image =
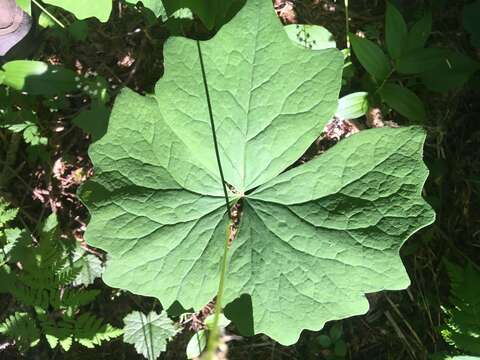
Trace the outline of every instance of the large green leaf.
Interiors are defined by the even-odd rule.
[[[434,215],[419,195],[427,173],[420,156],[424,138],[423,132],[413,127],[399,130],[383,129],[362,132],[345,140],[323,155],[308,163],[283,174],[261,187],[247,198],[239,236],[233,244],[227,294],[228,299],[235,293],[249,293],[252,298],[255,333],[263,332],[284,344],[295,342],[301,329],[320,329],[324,322],[366,312],[369,304],[362,294],[387,289],[403,289],[410,283],[398,255],[399,247],[415,230],[431,222]]]
[[[48,4],[60,7],[72,13],[79,19],[83,19],[91,17],[96,17],[102,22],[108,21],[112,8],[112,0],[96,0],[92,1],[71,0],[44,0],[42,1]]]
[[[200,309],[215,296],[218,284],[218,271],[228,221],[215,159],[199,55],[203,57],[226,181],[230,184],[230,200],[242,202],[244,208],[238,237],[229,252],[226,303],[230,303],[245,293],[251,297],[254,331],[265,333],[284,344],[295,343],[302,329],[320,329],[326,321],[365,312],[369,306],[363,294],[384,289],[401,289],[408,285],[408,278],[398,255],[400,246],[415,230],[432,222],[433,214],[420,195],[427,173],[420,157],[425,134],[417,128],[368,130],[349,138],[309,163],[285,172],[312,143],[335,113],[341,80],[342,56],[335,48],[313,52],[292,44],[283,30],[270,3],[262,0],[249,0],[241,12],[210,41],[199,43],[183,38],[173,38],[165,45],[165,76],[157,84],[155,96],[143,97],[125,89],[117,98],[106,135],[92,146],[90,152],[97,174],[83,187],[82,196],[92,215],[86,235],[89,244],[106,250],[110,257],[104,277],[107,284],[140,294],[159,297],[165,309],[178,300],[185,308]]]

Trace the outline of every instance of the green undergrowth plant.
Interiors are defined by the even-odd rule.
[[[295,344],[303,329],[318,330],[328,321],[365,313],[369,309],[365,293],[408,287],[409,279],[399,256],[399,249],[410,235],[433,222],[434,214],[420,195],[428,172],[421,157],[425,134],[417,127],[375,129],[363,131],[342,141],[321,155],[299,166],[297,161],[316,139],[338,110],[344,56],[337,49],[330,48],[314,51],[290,42],[270,3],[262,0],[248,0],[243,9],[210,40],[201,42],[179,37],[170,38],[164,46],[165,74],[156,86],[154,95],[142,96],[126,88],[116,99],[106,135],[90,147],[89,153],[95,168],[95,176],[82,187],[80,195],[92,215],[85,235],[89,244],[107,251],[110,257],[103,278],[108,285],[142,295],[157,297],[167,312],[175,302],[196,312],[215,299],[215,313],[204,357],[212,358],[219,343],[219,326],[222,311],[243,335],[265,334],[284,345]]]
[[[348,346],[344,339],[343,328],[341,322],[335,322],[328,331],[322,331],[321,334],[316,337],[314,343],[310,345],[314,352],[319,353],[327,360],[338,360],[345,359],[347,355],[348,350]]]
[[[105,322],[95,314],[81,309],[93,301],[100,291],[87,289],[84,286],[91,284],[101,273],[98,262],[87,258],[94,257],[80,249],[73,250],[68,248],[60,238],[58,224],[55,215],[51,215],[43,224],[36,238],[29,231],[9,226],[3,221],[13,222],[16,210],[8,209],[2,205],[0,209],[0,217],[2,221],[0,234],[2,261],[0,272],[0,292],[15,298],[15,312],[3,316],[0,325],[0,333],[11,339],[20,353],[27,353],[30,349],[45,341],[52,348],[60,347],[65,351],[69,351],[74,342],[86,347],[92,348],[121,335],[122,331]]]
[[[170,319],[164,310],[159,314],[153,311],[145,315],[139,311],[134,311],[124,317],[123,342],[133,345],[138,353],[148,360],[154,360],[159,358],[160,354],[166,350],[167,342],[173,338],[180,331],[180,327]]]
[[[355,57],[370,76],[366,86],[370,94],[370,101],[372,106],[384,104],[406,118],[415,123],[424,124],[427,114],[424,102],[419,98],[415,91],[421,85],[431,91],[440,92],[446,92],[461,88],[480,67],[479,63],[463,53],[446,48],[428,46],[428,42],[432,29],[432,14],[428,11],[417,21],[409,27],[399,10],[388,0],[385,19],[385,46],[387,51],[373,41],[351,33],[349,37]]]
[[[6,129],[11,136],[4,146],[5,155],[0,161],[1,178],[0,187],[5,186],[13,173],[10,167],[14,162],[19,147],[20,137],[28,145],[27,153],[31,161],[41,160],[45,162],[49,159],[48,136],[49,127],[48,120],[58,112],[73,108],[66,94],[76,93],[89,99],[88,105],[85,109],[72,119],[72,123],[91,135],[92,139],[96,140],[105,133],[110,112],[106,106],[109,100],[108,85],[104,78],[97,75],[87,74],[80,76],[62,66],[52,66],[40,61],[24,60],[14,60],[3,64],[0,69],[0,101],[2,105],[0,112],[0,129]]]
[[[159,18],[161,21],[166,23],[170,31],[175,34],[185,34],[186,30],[193,25],[191,21],[194,17],[198,18],[207,30],[212,31],[216,31],[233,17],[244,4],[246,0],[206,0],[202,1],[188,0],[146,0],[142,1],[134,0],[125,0],[124,2],[131,5],[137,5],[139,4],[150,12],[154,19]],[[55,10],[59,8],[71,13],[79,20],[91,18],[95,18],[102,22],[107,22],[111,16],[114,0],[99,0],[92,3],[88,2],[64,0],[44,0],[42,6],[42,2],[35,0],[22,0],[19,5],[29,13],[32,6],[40,7],[44,15],[44,23],[48,25],[58,25],[63,28],[68,28],[70,24],[60,20],[55,15]]]
[[[446,324],[441,333],[446,342],[462,352],[480,356],[480,286],[480,271],[470,260],[464,267],[447,261],[446,265],[450,281],[451,294],[450,299],[451,305],[444,308],[446,319]]]

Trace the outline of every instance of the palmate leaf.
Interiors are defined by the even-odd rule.
[[[210,41],[199,43],[184,38],[172,38],[165,46],[165,76],[157,84],[155,96],[143,97],[127,89],[117,98],[106,135],[91,147],[90,153],[97,173],[81,190],[92,216],[86,235],[89,244],[106,250],[111,256],[103,278],[107,284],[140,294],[158,297],[166,309],[176,300],[186,308],[200,309],[215,296],[218,284],[218,270],[228,221],[213,148],[199,54],[203,56],[226,181],[231,185],[230,200],[244,202],[239,234],[229,252],[229,266],[225,296],[227,304],[244,294],[251,296],[254,332],[264,333],[284,344],[294,344],[302,329],[320,329],[326,321],[363,313],[369,308],[364,293],[406,287],[410,282],[398,255],[400,246],[414,231],[432,222],[434,215],[419,194],[428,173],[422,161],[423,132],[417,128],[368,130],[353,136],[306,164],[285,172],[313,142],[336,111],[343,63],[343,56],[335,49],[309,51],[290,42],[268,1],[249,0],[239,14]]]
[[[87,286],[94,283],[95,279],[100,277],[103,272],[103,268],[102,261],[97,257],[95,255],[89,254],[84,250],[78,246],[74,253],[73,260],[73,264],[75,268],[80,268],[80,271],[77,277],[74,279],[73,284],[75,286],[83,285]]]
[[[123,342],[134,345],[137,352],[149,360],[153,360],[158,358],[160,354],[166,350],[167,341],[176,335],[179,330],[164,310],[160,315],[153,311],[146,315],[138,311],[134,311],[127,315],[124,319],[125,326],[123,330]]]

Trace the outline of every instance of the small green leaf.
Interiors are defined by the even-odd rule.
[[[353,51],[361,64],[370,75],[379,83],[383,82],[388,76],[391,70],[391,66],[388,58],[380,47],[376,44],[368,39],[362,38],[351,33],[349,36]]]
[[[317,337],[317,340],[320,345],[323,348],[328,348],[332,345],[332,341],[328,335],[322,334]]]
[[[126,2],[135,5],[140,2],[142,3],[144,7],[150,9],[157,18],[159,17],[163,20],[161,21],[166,21],[168,18],[167,14],[162,1],[160,0],[126,0]]]
[[[228,318],[226,318],[224,314],[220,314],[219,320],[218,324],[219,328],[223,329],[224,328],[228,326],[231,322]],[[214,314],[210,314],[205,320],[205,324],[210,330],[214,323]]]
[[[344,357],[347,353],[347,347],[346,343],[342,340],[341,339],[337,341],[336,340],[334,347],[334,352],[336,356],[340,357]]]
[[[386,41],[387,49],[391,57],[395,59],[400,57],[407,37],[407,26],[403,17],[399,10],[389,1],[387,1],[387,5],[385,25],[386,33]]]
[[[79,127],[84,131],[92,136],[92,141],[96,141],[102,137],[106,133],[108,125],[108,121],[110,114],[110,109],[101,103],[95,102],[90,109],[83,111],[72,120],[72,123]]]
[[[42,137],[40,133],[39,129],[37,125],[32,123],[27,123],[25,128],[23,132],[23,135],[25,142],[31,145],[46,145],[48,141],[47,137]]]
[[[337,111],[335,116],[341,119],[353,119],[358,118],[366,114],[369,106],[368,101],[368,92],[356,92],[343,97],[339,99],[339,103]]]
[[[200,330],[192,336],[187,345],[186,351],[187,359],[193,359],[199,357],[204,350],[206,346],[207,342],[207,332],[204,330]]]
[[[195,0],[162,0],[168,15],[170,16],[178,10],[184,8],[188,8],[197,16],[198,16],[205,26],[209,29],[218,28],[227,22],[238,12],[245,2],[245,0],[205,0],[201,1]]]
[[[187,358],[191,359],[199,357],[204,350],[206,346],[207,342],[207,330],[201,330],[194,334],[191,338],[188,343],[186,350]],[[222,330],[230,324],[230,320],[220,313],[220,317],[218,325]],[[211,314],[206,318],[204,323],[210,330],[214,323],[214,314]]]
[[[423,102],[418,97],[416,94],[407,88],[391,83],[386,83],[380,91],[380,94],[384,102],[400,114],[411,120],[412,120],[418,123],[423,123],[426,118],[426,113]]]
[[[58,230],[58,219],[56,214],[52,212],[43,223],[41,229],[42,233],[42,237],[52,238],[57,230]]]
[[[190,339],[186,350],[187,358],[191,359],[199,357],[204,350],[206,346],[207,342],[207,330],[201,330],[194,334]],[[227,318],[226,318],[224,314],[220,314],[220,317],[218,325],[220,329],[223,329],[229,325],[231,321]],[[212,330],[211,329],[214,323],[214,314],[211,314],[206,318],[204,322],[208,329]]]
[[[404,53],[407,54],[414,51],[421,49],[425,46],[427,40],[430,35],[432,26],[432,12],[427,12],[419,21],[415,23],[408,34],[405,48]]]
[[[397,60],[395,67],[398,72],[402,74],[419,74],[429,70],[440,65],[444,62],[447,55],[448,55],[449,51],[445,49],[435,48],[426,48],[424,49],[418,49],[418,50],[404,55]]]
[[[99,0],[91,1],[69,0],[43,0],[44,3],[60,7],[72,13],[76,17],[80,20],[92,17],[96,17],[98,19],[102,22],[108,21],[112,8],[112,0]]]
[[[321,26],[315,25],[304,25],[292,24],[284,26],[284,28],[288,36],[294,43],[299,45],[299,46],[313,50],[320,50],[330,48],[336,48],[336,43],[334,38],[330,31],[325,28]]]
[[[27,92],[31,95],[44,95],[42,96],[54,95],[75,89],[75,72],[60,66],[50,66],[43,62],[26,60],[16,60],[8,62],[3,65],[4,75],[3,83],[11,87],[16,90]]]
[[[338,321],[334,323],[330,329],[329,334],[332,341],[333,342],[337,342],[341,337],[343,333],[343,327],[342,322]]]
[[[83,41],[87,39],[88,31],[88,22],[85,20],[76,20],[68,26],[68,31],[74,40],[81,41]]]
[[[55,26],[58,25],[53,19],[52,17],[47,15],[46,13],[42,12],[39,17],[38,20],[38,25],[43,28],[50,28]]]
[[[103,271],[103,267],[102,262],[99,258],[92,254],[89,254],[82,249],[83,248],[78,247],[74,253],[73,262],[73,267],[80,267],[81,269],[79,273],[73,282],[72,285],[76,286],[83,285],[87,286],[93,284],[94,280],[102,275]]]
[[[152,360],[156,359],[160,356],[161,352],[165,351],[167,343],[172,337],[176,335],[179,330],[168,317],[164,310],[160,315],[153,311],[146,315],[138,311],[134,311],[126,316],[123,320],[125,324],[123,338],[124,342],[135,346],[136,351],[147,359]]]
[[[31,0],[16,0],[16,4],[24,11],[29,14],[31,14]]]
[[[42,75],[46,73],[48,69],[48,65],[46,63],[38,61],[20,60],[10,61],[3,65],[4,75],[4,84],[13,88],[17,90],[21,90],[24,88],[27,77]]]

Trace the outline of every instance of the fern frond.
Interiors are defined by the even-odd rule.
[[[102,341],[108,341],[123,334],[123,330],[114,327],[109,324],[104,324],[102,318],[98,318],[94,315],[89,313],[85,313],[78,318],[75,324],[75,332],[74,334],[75,340],[85,347],[90,348],[101,345]]]
[[[82,271],[82,268],[78,266],[69,266],[60,270],[56,275],[56,283],[60,286],[65,286],[70,284],[74,282],[74,281]]]
[[[61,297],[60,296],[56,299],[51,299],[51,304],[55,309],[66,308],[77,308],[86,305],[90,303],[97,297],[101,290],[92,289],[94,290],[65,289]]]
[[[40,325],[43,333],[46,337],[49,344],[51,348],[55,348],[59,344],[65,351],[69,350],[72,344],[74,329],[74,322],[67,318],[66,320],[62,319],[58,321],[54,321],[46,316],[40,316]]]
[[[26,239],[25,232],[17,228],[8,228],[3,231],[3,236],[5,241],[5,245],[3,248],[4,254],[11,255],[8,257],[14,257],[14,259],[10,259],[10,261],[17,261],[21,260],[21,256],[22,252],[25,248]]]
[[[58,285],[56,281],[54,270],[53,268],[40,268],[35,272],[25,271],[19,275],[18,280],[26,286],[35,289],[41,289],[50,290],[57,289]]]
[[[37,289],[26,286],[17,282],[10,290],[11,294],[19,301],[25,305],[31,306],[33,307],[37,306],[47,310],[50,302],[50,294],[47,290],[43,289]]]
[[[22,353],[23,352],[38,344],[40,339],[40,332],[31,316],[27,313],[20,312],[16,312],[4,320],[0,325],[0,333],[15,340],[16,345]]]
[[[0,199],[0,230],[6,226],[8,222],[14,220],[18,213],[18,209],[14,208],[10,208],[10,205],[5,201],[1,198]]]
[[[468,263],[464,268],[451,263],[447,263],[447,269],[449,274],[451,285],[451,294],[450,299],[453,306],[444,310],[447,317],[446,326],[441,332],[446,342],[461,350],[478,355],[480,355],[480,286],[480,272],[476,270],[472,263]]]

